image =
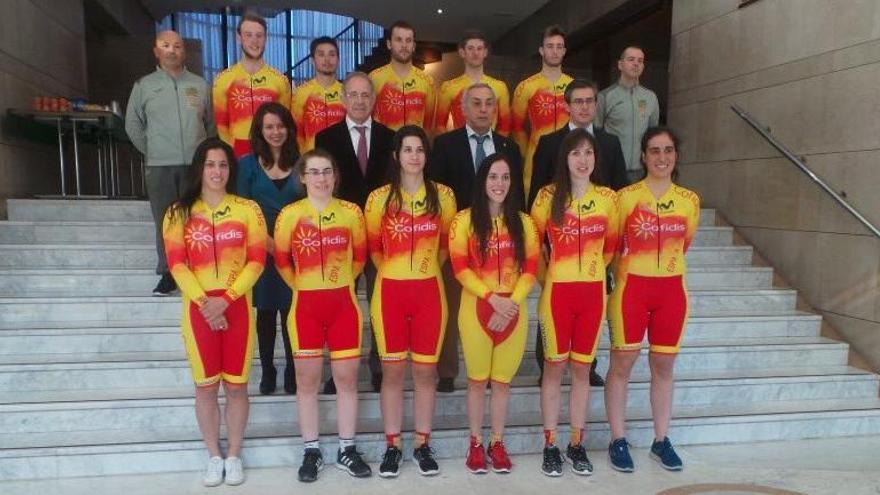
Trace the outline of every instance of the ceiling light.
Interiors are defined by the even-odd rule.
[[[437,10],[437,14],[443,14],[444,12],[445,11],[441,8],[438,8]]]

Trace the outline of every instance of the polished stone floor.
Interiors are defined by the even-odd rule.
[[[202,488],[199,472],[21,482],[0,482],[0,493],[7,495],[30,494],[98,495],[107,494],[212,494],[251,493],[268,494],[303,493],[305,488],[333,494],[413,494],[414,487],[426,494],[460,495],[466,493],[538,494],[548,489],[558,494],[651,494],[674,495],[821,494],[880,495],[880,436],[862,438],[844,438],[714,446],[691,446],[678,449],[685,463],[685,471],[678,473],[667,473],[649,458],[646,449],[633,450],[637,471],[629,475],[610,470],[604,451],[591,451],[590,456],[595,466],[595,474],[590,477],[579,477],[567,470],[561,478],[551,479],[539,474],[540,456],[514,456],[514,472],[509,475],[471,475],[465,471],[462,460],[441,460],[442,475],[432,479],[420,478],[411,462],[404,464],[401,475],[397,480],[372,479],[356,480],[328,465],[317,483],[307,487],[297,482],[294,469],[248,469],[246,483],[239,487]]]

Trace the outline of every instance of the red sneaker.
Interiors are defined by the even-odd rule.
[[[497,473],[510,473],[512,468],[512,464],[504,446],[503,442],[499,441],[490,445],[488,449],[488,454],[492,466],[492,470]]]
[[[469,448],[468,456],[466,462],[466,466],[469,471],[474,474],[484,474],[488,472],[486,457],[485,452],[482,445],[472,443]]]

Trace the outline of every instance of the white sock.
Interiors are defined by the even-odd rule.
[[[355,445],[355,439],[353,438],[347,439],[340,437],[339,438],[339,451],[341,452],[347,447]]]

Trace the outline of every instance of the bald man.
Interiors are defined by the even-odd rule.
[[[154,296],[168,296],[177,290],[176,285],[169,273],[162,240],[161,226],[166,208],[181,194],[185,177],[196,147],[207,137],[216,135],[216,127],[210,102],[210,89],[204,79],[186,70],[184,42],[175,31],[163,31],[157,35],[153,49],[158,65],[155,71],[141,78],[135,83],[128,101],[125,119],[125,129],[132,143],[146,158],[145,182],[156,229],[156,246],[158,258],[156,273],[162,277],[153,291]]]

